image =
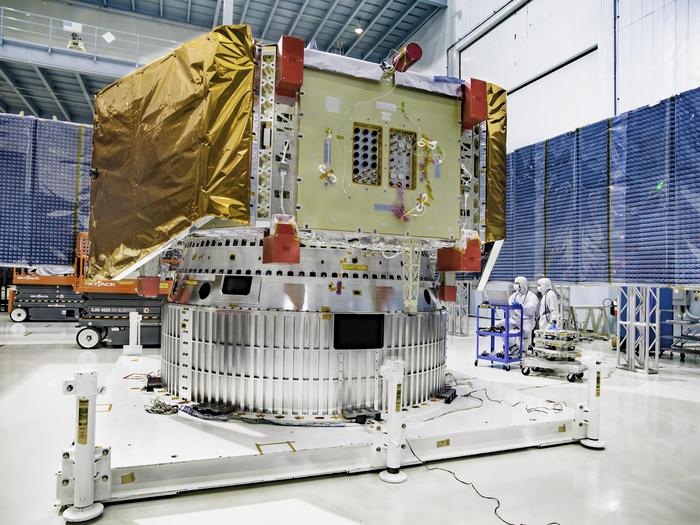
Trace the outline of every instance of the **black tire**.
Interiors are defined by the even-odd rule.
[[[478,365],[478,360],[477,358],[474,362],[474,366],[477,367]]]
[[[29,317],[28,312],[25,308],[20,307],[14,308],[10,314],[10,319],[14,322],[20,323],[26,321]]]
[[[576,375],[579,380],[583,379],[584,375],[583,371],[576,374]]]
[[[526,376],[530,374],[531,370],[531,368],[529,367],[521,367],[521,373]]]
[[[575,382],[576,380],[576,374],[570,373],[566,375],[568,382]]]
[[[503,369],[506,371],[510,371],[511,368],[510,365],[506,364],[503,367]]]
[[[93,349],[99,346],[101,339],[100,334],[98,330],[92,327],[85,327],[78,332],[76,336],[76,342],[80,348],[85,349]]]

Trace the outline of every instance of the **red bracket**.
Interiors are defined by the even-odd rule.
[[[137,278],[137,294],[140,296],[150,298],[158,297],[160,293],[160,277],[156,276],[143,276]]]
[[[462,85],[463,93],[462,116],[462,129],[469,129],[473,127],[477,124],[486,120],[487,118],[486,82],[478,79],[471,79],[470,83],[465,83]]]
[[[280,39],[277,45],[277,62],[276,67],[277,71],[276,88],[276,93],[281,96],[292,97],[296,97],[303,83],[304,59],[304,40],[287,35],[283,35]]]
[[[300,261],[300,242],[293,224],[278,223],[274,234],[264,237],[263,242],[263,264],[275,263],[282,264],[298,264]]]
[[[456,286],[451,286],[441,285],[438,289],[438,297],[440,301],[449,302],[456,302]]]
[[[437,254],[437,267],[438,271],[449,272],[481,272],[481,249],[479,239],[468,239],[465,251],[454,247],[450,248],[439,248]]]

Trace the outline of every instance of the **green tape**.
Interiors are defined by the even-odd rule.
[[[75,201],[74,214],[73,234],[75,251],[77,252],[77,238],[79,222],[79,201],[81,181],[82,148],[83,144],[83,127],[79,125],[78,140],[77,162],[76,171]]]

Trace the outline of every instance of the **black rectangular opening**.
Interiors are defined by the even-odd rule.
[[[334,317],[334,348],[339,350],[352,349],[370,349],[383,348],[384,324],[384,314],[336,314]]]
[[[250,293],[252,284],[252,276],[226,276],[223,281],[222,292],[223,294],[232,295],[247,295]]]

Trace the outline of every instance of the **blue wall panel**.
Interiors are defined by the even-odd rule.
[[[517,276],[522,275],[532,280],[543,276],[544,241],[540,234],[543,228],[544,208],[538,205],[538,196],[543,195],[544,151],[543,144],[536,144],[518,150],[508,156],[506,183],[507,190],[506,207],[506,239],[491,277],[492,280],[506,280],[511,281]]]
[[[1,234],[0,241],[0,265],[21,266],[73,266],[76,232],[87,230],[89,217],[89,175],[91,156],[92,128],[63,122],[0,114],[0,172],[4,184],[0,193]]]
[[[675,117],[674,153],[675,181],[675,222],[674,226],[676,255],[675,264],[675,281],[681,283],[700,284],[700,88],[679,95],[676,100]]]
[[[666,100],[656,105],[635,110],[615,119],[611,136],[616,151],[611,162],[613,166],[611,196],[611,233],[613,281],[634,284],[669,284],[675,282],[674,209],[674,181],[671,150],[673,129],[671,117],[672,101]]]
[[[546,199],[545,203],[546,211],[545,227],[546,231],[546,276],[556,280],[579,281],[580,256],[576,165],[576,132],[571,132],[546,141]]]
[[[15,262],[27,264],[31,258],[33,210],[32,206],[33,178],[32,173],[34,134],[34,120],[7,114],[0,114],[0,180],[2,184],[0,191],[0,264],[4,262]]]
[[[700,89],[695,89],[648,107],[644,107],[519,150],[509,154],[507,194],[507,238],[503,252],[508,259],[498,264],[494,279],[510,279],[519,274],[535,279],[544,273],[555,281],[577,283],[605,283],[667,285],[700,284],[700,121]],[[537,154],[546,148],[545,169],[539,170]],[[546,270],[542,264],[542,253],[546,254]]]
[[[607,210],[608,188],[608,121],[601,121],[578,130],[577,135],[576,155],[578,218],[578,244],[580,248],[580,259],[579,277],[581,281],[600,282],[608,282],[608,217]]]

